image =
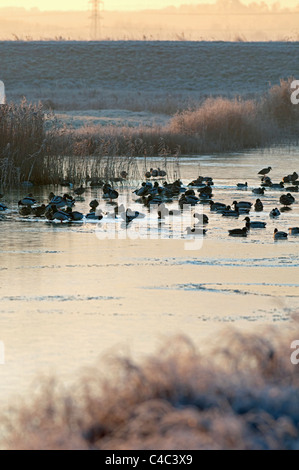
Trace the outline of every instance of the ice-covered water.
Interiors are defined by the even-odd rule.
[[[288,321],[292,312],[298,308],[299,293],[298,270],[298,238],[290,236],[287,241],[273,242],[273,229],[286,230],[291,226],[299,226],[298,198],[291,211],[283,214],[275,221],[269,218],[269,210],[279,205],[280,191],[267,191],[262,199],[265,208],[262,213],[250,213],[253,219],[267,221],[267,228],[253,231],[244,239],[228,238],[228,229],[244,226],[242,219],[226,219],[203,208],[210,220],[201,250],[190,251],[185,249],[189,236],[180,239],[142,238],[111,239],[97,236],[97,231],[109,233],[109,222],[73,224],[50,224],[45,221],[22,218],[17,214],[17,202],[28,190],[6,193],[5,200],[11,212],[1,220],[0,259],[0,339],[5,345],[5,365],[0,366],[0,395],[4,404],[12,395],[24,391],[37,374],[54,373],[66,381],[71,381],[80,368],[92,364],[99,354],[109,351],[128,351],[137,356],[152,351],[162,337],[184,332],[197,343],[203,339],[212,338],[216,330],[227,324],[233,324],[248,329],[253,324]],[[214,200],[230,203],[235,199],[253,201],[257,198],[250,191],[260,183],[256,173],[263,166],[273,166],[272,181],[280,181],[282,176],[298,169],[294,163],[298,157],[298,149],[279,149],[262,152],[258,151],[233,155],[182,158],[179,169],[182,180],[186,184],[200,174],[214,177]],[[76,202],[76,210],[88,212],[90,199],[99,198],[101,208],[109,212],[114,208],[101,198],[102,189],[88,188],[83,199]],[[128,198],[131,207],[148,215],[147,210],[136,203],[132,192],[139,183],[135,181],[119,187],[120,197]],[[40,202],[46,201],[49,191],[64,192],[63,188],[35,188],[31,191]],[[167,231],[170,221],[166,218],[155,230],[160,235]],[[236,182],[248,181],[248,191],[236,190]],[[142,233],[146,234],[148,229],[145,218],[140,220]],[[151,163],[154,167],[163,162],[154,159]],[[175,200],[168,208],[178,208]]]

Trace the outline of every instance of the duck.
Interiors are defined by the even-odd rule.
[[[266,168],[264,168],[257,173],[260,175],[265,175],[269,173],[272,169],[270,166]]]
[[[182,210],[184,207],[184,205],[189,205],[194,206],[199,202],[199,198],[193,195],[184,196],[186,195],[183,193],[179,200],[179,205]]]
[[[264,187],[260,187],[258,188],[254,188],[252,191],[253,194],[264,195],[265,189]]]
[[[270,177],[266,176],[263,176],[261,180],[261,186],[266,187],[267,187],[271,186],[272,182]]]
[[[211,183],[206,183],[208,184],[203,187],[204,188],[199,188],[198,191],[199,195],[200,193],[200,197],[203,196],[211,196],[212,194],[212,188],[210,184]]]
[[[252,203],[246,201],[242,201],[238,202],[237,201],[233,201],[234,210],[237,210],[239,214],[247,214],[249,213],[251,209]]]
[[[256,199],[256,201],[254,207],[254,208],[256,212],[260,212],[263,211],[263,204],[260,199]]]
[[[22,216],[27,216],[31,214],[32,212],[31,206],[20,206],[19,209],[19,214]]]
[[[247,189],[248,187],[248,183],[246,182],[244,183],[237,183],[237,188],[240,189]]]
[[[284,207],[292,205],[295,201],[295,198],[289,193],[286,194],[281,196],[280,198],[280,202]]]
[[[265,228],[267,224],[266,222],[258,221],[251,221],[250,217],[247,217],[243,220],[246,221],[246,226],[249,231],[250,229],[251,228]]]
[[[221,212],[223,217],[239,217],[239,212],[238,208],[234,210],[232,210],[230,206],[227,206],[226,210],[224,210]]]
[[[103,214],[101,213],[94,212],[90,212],[84,217],[88,220],[102,220],[103,218]]]
[[[64,196],[58,196],[53,194],[55,193],[50,193],[49,197],[50,201],[50,205],[53,205],[57,207],[55,208],[61,208],[67,207],[65,206],[70,207],[74,206],[75,202],[75,201],[70,195],[66,194],[62,195]]]
[[[8,209],[6,205],[2,203],[0,203],[0,212],[3,212],[7,210]]]
[[[295,186],[286,187],[285,190],[291,192],[298,192],[299,188],[299,187],[295,185]]]
[[[280,214],[280,210],[279,212],[278,208],[273,208],[275,209],[272,209],[269,215],[271,218],[275,218],[279,216]]]
[[[248,230],[246,226],[241,229],[232,229],[228,231],[230,236],[247,237],[247,234]]]
[[[279,229],[275,228],[273,236],[275,240],[278,239],[286,239],[288,238],[288,234],[287,233],[282,231],[278,231],[278,230]]]
[[[196,219],[201,223],[206,224],[208,224],[209,220],[208,216],[206,214],[202,214],[194,213],[193,216]]]
[[[117,199],[119,195],[118,191],[114,190],[110,185],[106,184],[105,184],[103,188],[103,197],[111,200],[110,201],[114,200],[112,199]]]
[[[40,217],[44,215],[45,214],[46,208],[45,204],[40,205],[42,206],[31,207],[31,211],[35,217]]]
[[[55,220],[59,220],[61,223],[64,222],[70,221],[71,219],[70,215],[63,211],[58,209],[55,205],[51,205],[45,212],[45,215],[47,219],[52,221]]]
[[[237,208],[249,208],[249,210],[252,206],[252,203],[248,201],[242,201],[236,202],[238,201],[233,201],[233,205]]]
[[[210,205],[210,211],[213,212],[217,212],[225,210],[227,210],[227,206],[228,207],[226,204],[218,202],[214,202],[212,199],[209,203]]]
[[[80,196],[87,190],[83,187],[82,183],[81,186],[78,188],[74,189],[74,193],[78,196]]]
[[[283,182],[293,182],[297,180],[298,178],[298,173],[294,172],[293,173],[293,174],[288,175],[284,177],[283,178]]]
[[[282,182],[278,183],[272,183],[270,187],[270,189],[275,190],[283,190],[284,188],[284,183]]]
[[[292,227],[287,230],[289,230],[289,234],[292,235],[299,235],[299,227]]]
[[[72,221],[79,221],[83,219],[84,215],[81,213],[77,211],[72,211],[72,208],[70,207],[68,207],[66,211],[66,212]]]
[[[96,200],[93,200],[89,203],[90,209],[91,207],[90,212],[91,212],[95,211],[99,205],[99,202],[95,199]]]
[[[162,170],[158,167],[157,169],[158,171],[158,176],[163,177],[165,177],[167,175],[166,171]]]
[[[134,220],[136,218],[144,218],[145,216],[145,214],[143,214],[137,211],[132,211],[129,207],[125,212],[121,213],[121,216],[125,221],[128,224]]]
[[[25,197],[21,200],[18,202],[18,206],[30,206],[34,205],[37,201],[34,199],[32,194],[30,193],[29,195]]]

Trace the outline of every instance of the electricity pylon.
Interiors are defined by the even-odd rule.
[[[101,10],[102,11],[104,6],[104,2],[101,0],[88,0],[91,5],[91,17],[90,15],[91,23],[91,37],[94,41],[95,40],[99,39],[101,35],[101,21],[103,18],[101,14]]]

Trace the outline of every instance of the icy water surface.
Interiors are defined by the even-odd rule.
[[[17,213],[17,201],[29,191],[13,191],[4,197],[11,211],[0,219],[1,234],[0,245],[0,339],[5,344],[5,365],[0,366],[0,395],[3,405],[14,395],[25,391],[37,374],[54,373],[65,380],[72,380],[79,369],[92,364],[102,352],[122,352],[140,356],[154,350],[161,339],[176,334],[188,334],[198,345],[202,340],[211,341],[217,329],[233,324],[246,329],[261,323],[287,322],[299,304],[299,266],[298,253],[299,237],[291,237],[286,241],[273,242],[273,228],[286,231],[291,226],[299,226],[299,195],[291,211],[282,213],[278,220],[269,219],[269,211],[279,206],[280,191],[267,191],[263,197],[264,211],[260,213],[251,212],[250,218],[267,222],[267,229],[252,230],[249,236],[245,239],[228,237],[228,229],[244,227],[243,216],[238,219],[227,219],[204,208],[209,220],[202,248],[194,250],[186,249],[186,245],[195,241],[189,236],[179,237],[179,222],[167,218],[159,224],[153,219],[155,239],[149,239],[148,225],[149,215],[144,207],[134,202],[136,196],[131,193],[141,182],[131,182],[119,188],[120,198],[129,199],[130,207],[144,213],[146,217],[139,221],[142,238],[108,239],[112,224],[107,218],[102,223],[54,224],[41,219],[21,218]],[[200,174],[214,178],[214,200],[230,204],[234,200],[256,201],[251,189],[258,186],[257,171],[266,166],[273,166],[272,179],[278,183],[283,176],[297,170],[298,149],[277,149],[262,153],[258,151],[240,155],[231,155],[182,158],[178,169],[185,185]],[[102,189],[88,188],[83,198],[76,203],[76,210],[88,212],[90,199],[98,198],[102,209],[110,213],[114,208],[102,199]],[[41,202],[45,202],[49,192],[64,193],[64,188],[32,188],[33,195]],[[245,181],[249,183],[247,191],[236,190],[236,183]],[[150,166],[159,166],[160,162],[153,159]],[[178,208],[176,200],[169,208]]]

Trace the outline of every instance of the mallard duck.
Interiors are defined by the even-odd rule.
[[[118,191],[114,190],[110,185],[106,184],[105,184],[103,188],[103,197],[107,199],[110,199],[111,202],[113,199],[117,199],[119,195]]]
[[[293,182],[297,180],[298,178],[298,174],[296,172],[292,172],[294,173],[283,177],[283,182]]]
[[[158,176],[163,177],[165,177],[167,175],[166,171],[162,170],[158,167],[157,169],[158,171]]]
[[[241,229],[232,229],[228,231],[230,236],[247,237],[247,234],[248,230],[246,226]]]
[[[287,233],[282,231],[278,231],[278,230],[279,229],[275,228],[273,237],[275,238],[273,239],[287,239],[288,235]]]
[[[91,208],[90,212],[95,211],[98,206],[99,206],[99,202],[96,200],[92,200],[89,204],[90,208]]]
[[[221,212],[223,217],[239,217],[239,212],[238,207],[236,210],[232,210],[230,206],[227,206],[226,210],[225,210]]]
[[[18,206],[30,206],[34,205],[37,201],[34,199],[32,194],[30,193],[29,195],[25,197],[21,200],[18,202]]]
[[[252,206],[252,203],[248,201],[242,201],[236,202],[238,201],[233,201],[233,206],[234,204],[235,208],[249,208],[249,210]]]
[[[83,187],[82,183],[81,186],[78,188],[74,189],[74,193],[79,196],[80,196],[87,190]]]
[[[247,217],[243,220],[246,221],[246,226],[249,231],[251,227],[252,228],[265,228],[267,224],[265,223],[267,222],[257,221],[250,221],[252,220],[248,217]]]
[[[101,220],[103,218],[103,214],[95,212],[91,212],[89,213],[84,217],[88,220]]]
[[[31,208],[32,214],[36,217],[40,217],[44,215],[46,210],[46,208],[45,204],[40,205],[42,206],[32,207]]]
[[[22,216],[27,216],[31,214],[32,212],[31,206],[20,206],[19,209],[19,214]]]
[[[272,183],[270,187],[270,189],[275,190],[283,190],[284,188],[284,183],[282,182],[278,183]]]
[[[295,201],[295,198],[289,193],[286,194],[281,196],[280,198],[280,202],[284,207],[292,205]]]
[[[248,187],[248,183],[246,182],[244,183],[237,183],[237,188],[240,189],[247,189]]]
[[[121,213],[121,216],[125,221],[128,224],[134,220],[134,219],[139,218],[144,218],[145,216],[145,214],[143,214],[137,211],[132,211],[129,207],[126,211]]]
[[[272,209],[269,215],[271,218],[275,218],[279,216],[280,214],[280,210],[279,212],[278,208],[273,208],[275,209]]]
[[[209,200],[210,207],[210,211],[213,212],[217,212],[227,210],[227,205],[223,203],[215,202],[211,200],[210,202]]]
[[[66,212],[72,221],[81,221],[83,219],[84,215],[81,213],[77,211],[72,211],[72,208],[68,207],[66,211]]]
[[[254,188],[252,191],[253,194],[264,195],[265,189],[264,187],[260,187],[258,188]]]
[[[263,211],[263,204],[260,199],[256,199],[256,201],[254,207],[254,208],[256,212],[260,212]]]

